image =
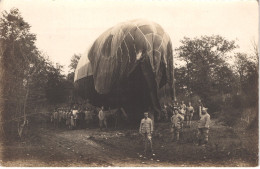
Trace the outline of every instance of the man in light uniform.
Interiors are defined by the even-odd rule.
[[[186,118],[186,127],[187,125],[190,129],[191,124],[192,116],[193,118],[194,109],[192,105],[191,106],[191,101],[190,103],[189,101],[188,106],[186,109],[186,116],[185,114]]]
[[[202,109],[204,106],[201,100],[199,98],[198,103],[198,113],[196,113],[198,117],[199,120],[200,118]]]
[[[148,112],[145,112],[144,114],[144,118],[142,119],[140,124],[139,133],[142,134],[144,141],[145,148],[144,151],[145,155],[147,151],[147,146],[148,142],[150,143],[150,147],[152,152],[153,152],[152,143],[152,138],[153,128],[153,124],[152,120],[148,117]]]
[[[209,126],[210,122],[210,116],[207,112],[207,108],[204,108],[203,106],[198,126],[198,134],[197,132],[198,144],[200,145],[204,145],[208,143]]]
[[[175,109],[173,112],[173,116],[171,118],[171,124],[172,122],[171,128],[172,136],[172,140],[173,142],[175,137],[177,142],[178,140],[179,142],[179,133],[183,131],[181,131],[182,127],[182,123],[184,119],[185,118],[181,115],[179,113],[178,109]]]
[[[185,101],[182,101],[180,107],[182,109],[186,110],[186,106],[184,102]]]
[[[53,117],[54,127],[58,127],[59,117],[58,109],[56,108],[53,114]]]
[[[73,117],[73,121],[72,125],[73,129],[75,127],[77,127],[77,122],[78,114],[78,110],[76,106],[74,105],[72,112]]]
[[[107,123],[104,111],[104,106],[102,106],[100,111],[99,112],[98,116],[99,120],[100,129],[104,128],[103,127],[103,123],[107,129]]]

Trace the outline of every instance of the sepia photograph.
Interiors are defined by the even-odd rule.
[[[259,11],[259,0],[122,0],[0,0],[0,167],[255,167],[259,166]]]

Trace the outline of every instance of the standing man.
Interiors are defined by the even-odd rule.
[[[202,109],[204,106],[201,100],[199,98],[198,103],[198,119],[200,119]]]
[[[166,104],[165,105],[164,103],[163,108],[162,110],[165,121],[168,121],[168,111],[167,110],[168,108]]]
[[[172,115],[171,120],[172,126],[171,124],[172,140],[173,142],[175,138],[177,142],[178,140],[179,142],[179,133],[183,131],[181,131],[182,127],[182,123],[184,119],[184,117],[180,115],[178,109],[175,109],[173,112],[173,117]]]
[[[57,108],[56,108],[53,114],[54,127],[56,127],[54,128],[58,127],[59,117],[59,113]]]
[[[71,113],[68,107],[66,110],[66,125],[70,130],[70,123]]]
[[[172,112],[173,111],[174,111],[175,108],[179,109],[180,107],[177,101],[174,101],[173,106]]]
[[[210,116],[207,112],[207,108],[204,108],[203,106],[198,126],[198,134],[197,132],[198,144],[200,145],[204,145],[208,143],[209,126],[210,122]]]
[[[80,122],[79,123],[80,119],[80,113],[81,109],[79,105],[79,109],[78,107],[75,118],[75,126],[78,130],[79,126]]]
[[[144,118],[142,119],[140,124],[139,133],[142,134],[145,146],[144,152],[146,155],[147,150],[147,146],[148,142],[150,143],[150,147],[152,152],[153,152],[152,143],[152,138],[153,128],[153,124],[152,120],[148,117],[148,112],[145,112],[144,114]]]
[[[72,110],[72,113],[73,123],[70,124],[72,124],[72,128],[76,128],[77,126],[77,120],[78,110],[75,104]]]
[[[185,101],[182,101],[180,107],[182,109],[186,110],[186,106],[184,102]]]
[[[188,106],[186,109],[186,127],[187,125],[190,129],[191,124],[192,116],[193,118],[194,109],[192,105],[191,106],[191,101],[190,103],[189,101]]]
[[[104,111],[104,106],[102,106],[100,111],[99,112],[98,116],[99,120],[100,129],[104,128],[103,127],[103,123],[107,129],[107,123]]]

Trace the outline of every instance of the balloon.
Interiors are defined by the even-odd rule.
[[[135,106],[134,110],[141,112],[147,110],[149,107],[156,112],[159,113],[160,107],[157,94],[157,90],[167,83],[172,87],[173,85],[173,58],[171,41],[169,36],[159,24],[144,20],[134,20],[119,24],[109,29],[98,37],[91,47],[87,54],[83,55],[80,59],[75,72],[74,82],[79,94],[84,98],[88,98],[93,104],[101,105],[130,107]],[[173,97],[173,90],[170,91]]]

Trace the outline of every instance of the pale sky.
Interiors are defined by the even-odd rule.
[[[0,3],[0,11],[9,10],[14,7],[19,9],[25,21],[31,25],[31,32],[37,34],[37,40],[36,44],[39,49],[47,54],[54,63],[59,63],[65,66],[65,74],[69,70],[68,65],[73,54],[84,54],[90,46],[99,35],[109,28],[121,22],[141,18],[156,22],[161,25],[170,36],[173,44],[173,49],[179,47],[181,39],[185,36],[192,38],[204,35],[220,35],[225,37],[230,40],[237,40],[237,44],[241,47],[236,51],[250,53],[252,45],[252,41],[258,42],[258,19],[258,5],[257,1],[250,0],[232,1],[225,0],[211,1],[195,1],[181,0],[177,1],[170,0],[166,1],[162,0],[147,1],[135,1],[131,0],[119,1],[112,0],[108,1],[102,0],[96,1],[88,0],[3,0]]]

